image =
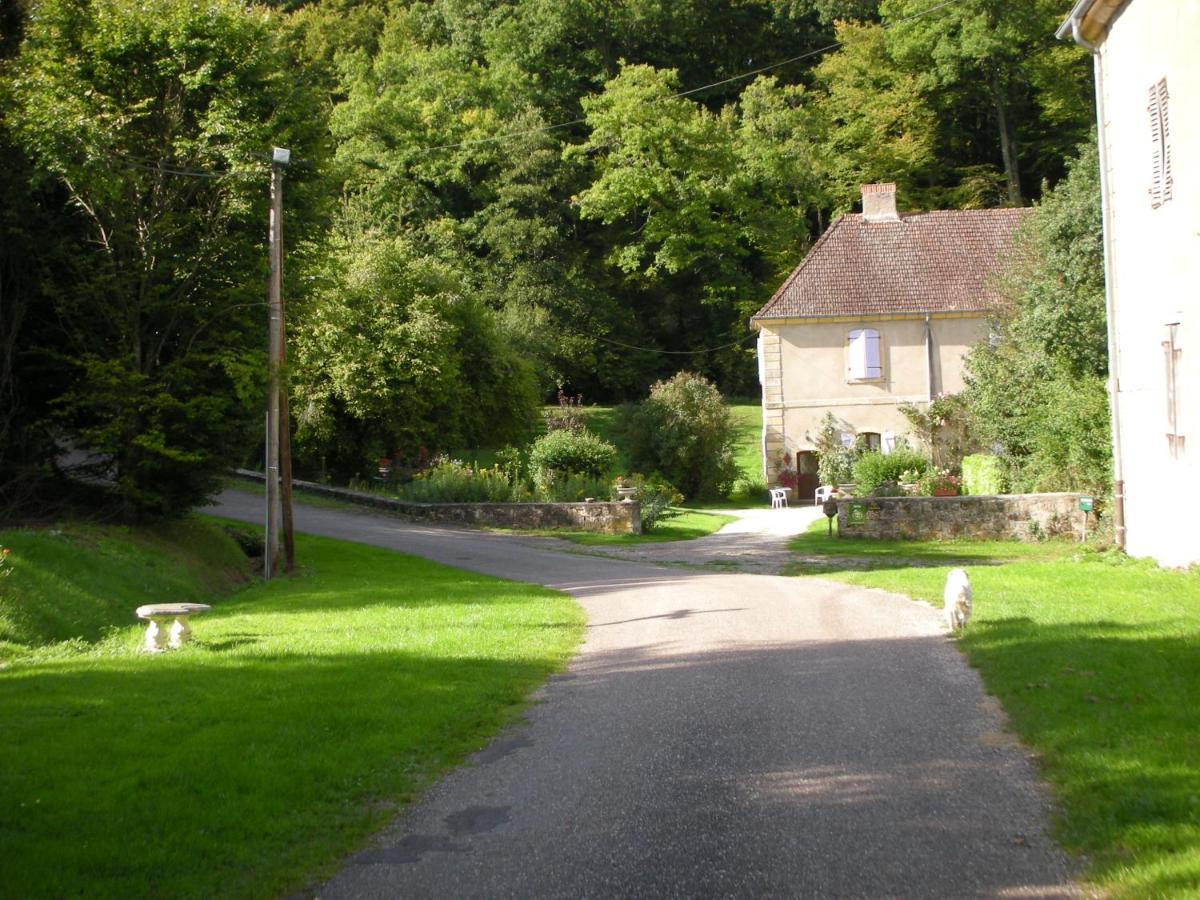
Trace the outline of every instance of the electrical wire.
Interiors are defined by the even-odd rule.
[[[267,172],[267,168],[237,171],[226,171],[191,169],[166,165],[164,161],[137,157],[114,152],[110,154],[129,167],[179,176],[214,179],[258,176]],[[740,81],[838,49],[845,44],[839,41],[778,62],[747,71],[721,80],[672,94],[669,99],[681,99],[714,88]],[[417,152],[425,154],[499,142],[507,139],[551,132],[586,123],[587,118],[578,118],[545,126],[506,132],[493,136],[455,143],[418,148]],[[936,12],[962,0],[944,0],[931,7],[881,26],[886,30]],[[308,161],[297,159],[293,163],[304,164]]]
[[[672,94],[668,99],[679,99],[717,87],[750,78],[763,73],[838,49],[845,43],[838,41],[830,44],[775,63],[735,75],[725,79]],[[586,123],[586,117],[571,120],[540,127],[507,132],[494,136],[455,143],[418,148],[418,153],[428,153],[462,148],[501,141],[506,139],[550,132]],[[885,30],[889,30],[899,25],[934,13],[961,0],[944,0],[929,8],[880,26]]]
[[[739,340],[715,347],[681,351],[664,350],[656,348],[640,347],[611,339],[598,336],[592,336],[598,341],[632,350],[663,355],[691,355],[716,352],[744,344],[751,338],[756,338],[757,334],[751,334]]]

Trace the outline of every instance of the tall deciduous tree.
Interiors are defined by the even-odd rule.
[[[1091,120],[1085,55],[1079,50],[1064,47],[1052,37],[1063,13],[1062,4],[1052,0],[961,0],[926,15],[917,15],[930,9],[925,0],[880,0],[882,20],[891,26],[886,40],[891,57],[915,76],[944,113],[956,118],[955,129],[970,132],[970,109],[976,104],[990,111],[992,146],[997,147],[1007,187],[1007,199],[1010,205],[1023,205],[1033,181],[1047,174],[1047,143],[1053,145],[1060,160],[1084,136]],[[1074,93],[1074,104],[1061,104],[1064,91]],[[1056,112],[1049,120],[1040,113],[1049,107]]]
[[[290,146],[301,156],[319,146],[320,110],[279,42],[280,20],[231,0],[196,5],[185,0],[45,0],[39,5],[13,73],[15,135],[25,153],[55,179],[86,226],[87,244],[76,248],[76,276],[56,301],[55,361],[69,383],[55,402],[58,423],[72,447],[93,453],[114,482],[127,512],[175,513],[190,507],[214,490],[219,472],[243,452],[249,401],[258,401],[265,354],[259,352],[265,289],[266,156],[273,144]]]
[[[967,402],[980,438],[1001,445],[1012,465],[1017,488],[1103,490],[1110,482],[1109,414],[1105,386],[1107,362],[1099,169],[1095,144],[1085,143],[1067,178],[1044,196],[1019,238],[1018,249],[1003,286],[1012,303],[996,324],[993,338],[972,350],[966,362]]]

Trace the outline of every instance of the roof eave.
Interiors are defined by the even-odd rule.
[[[1073,39],[1086,49],[1093,50],[1096,44],[1103,40],[1112,21],[1129,0],[1078,0],[1069,15],[1056,31],[1056,37],[1062,40]]]
[[[915,310],[865,313],[845,312],[818,314],[799,314],[766,316],[756,315],[750,318],[751,328],[758,330],[764,323],[803,320],[863,319],[911,318],[925,316],[950,315],[960,316],[979,315],[984,316],[996,311],[999,303],[987,306],[972,308]]]

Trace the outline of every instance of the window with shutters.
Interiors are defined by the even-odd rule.
[[[879,332],[873,329],[857,329],[849,332],[847,339],[847,378],[851,381],[860,381],[879,380],[883,378],[882,365],[881,344]]]
[[[1182,355],[1180,328],[1179,323],[1167,324],[1167,339],[1162,342],[1164,354],[1166,381],[1167,421],[1167,433],[1168,449],[1171,457],[1177,459],[1182,457],[1185,445],[1184,435],[1180,433],[1180,387],[1178,375],[1180,359]]]
[[[1167,82],[1165,77],[1149,89],[1148,113],[1150,118],[1152,159],[1151,182],[1149,192],[1152,207],[1157,208],[1173,198],[1173,180],[1171,170],[1171,155]]]

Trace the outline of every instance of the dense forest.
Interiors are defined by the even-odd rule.
[[[709,377],[729,395],[756,393],[753,337],[746,322],[829,223],[854,205],[860,182],[897,181],[903,210],[1027,205],[1063,178],[1092,124],[1090,65],[1081,50],[1052,36],[1068,4],[1060,0],[328,0],[257,5],[225,0],[9,0],[0,14],[0,487],[8,503],[38,503],[66,452],[115,481],[126,514],[183,510],[211,492],[225,466],[257,456],[265,378],[268,174],[273,145],[293,151],[285,176],[290,392],[300,470],[357,471],[376,455],[515,442],[528,436],[540,403],[560,390],[600,402],[644,396],[649,384],[684,367]],[[1059,369],[1098,371],[1086,358]]]

